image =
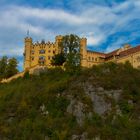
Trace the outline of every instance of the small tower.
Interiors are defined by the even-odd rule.
[[[56,36],[55,40],[55,44],[57,49],[57,53],[60,53],[61,52],[60,45],[61,42],[63,38],[63,36],[59,35],[60,36]]]
[[[24,70],[28,70],[31,66],[31,50],[32,42],[32,38],[30,37],[26,37],[24,40],[25,47],[23,48],[25,48],[24,53]]]
[[[82,58],[81,59],[81,66],[86,67],[87,65],[87,39],[85,38],[81,38],[80,42],[81,46],[81,50],[80,50]]]

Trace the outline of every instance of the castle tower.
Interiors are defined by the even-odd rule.
[[[81,46],[81,51],[80,49],[81,55],[82,58],[81,59],[81,66],[86,67],[87,65],[87,39],[85,38],[81,38],[80,42]]]
[[[56,48],[58,49],[57,52],[58,53],[62,52],[61,51],[60,47],[59,47],[61,42],[63,38],[63,36],[59,35],[60,36],[56,36],[55,40]]]
[[[27,36],[24,40],[25,47],[24,54],[24,70],[26,70],[30,68],[31,66],[31,50],[32,42],[32,38],[28,37]]]

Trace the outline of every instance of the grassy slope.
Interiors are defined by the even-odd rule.
[[[20,78],[7,84],[1,84],[0,87],[0,139],[4,139],[17,140],[30,140],[44,140],[46,136],[53,140],[57,140],[70,139],[73,134],[81,134],[84,132],[88,132],[89,139],[100,135],[102,140],[126,140],[136,140],[140,139],[140,111],[139,113],[140,105],[140,71],[132,68],[129,64],[122,65],[118,65],[111,63],[98,66],[96,66],[90,69],[83,70],[82,72],[77,75],[71,75],[65,72],[60,69],[49,70],[49,71],[39,76],[30,76],[30,78],[27,74],[24,78]],[[116,116],[115,122],[111,123],[112,120],[111,115],[105,119],[101,118],[101,116],[94,114],[90,120],[85,120],[83,126],[79,126],[76,121],[76,119],[73,115],[66,112],[66,109],[70,102],[65,94],[67,93],[72,94],[78,96],[82,96],[82,91],[79,87],[75,88],[72,92],[69,91],[75,82],[81,81],[85,82],[88,78],[86,77],[94,77],[94,82],[95,86],[103,87],[105,89],[122,89],[123,91],[119,105],[123,114],[120,116]],[[133,103],[133,106],[127,103],[130,99]]]

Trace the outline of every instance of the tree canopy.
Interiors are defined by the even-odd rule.
[[[60,54],[56,54],[53,58],[51,64],[55,66],[62,66],[65,61],[66,61],[64,53],[58,53]]]
[[[18,65],[18,61],[14,58],[9,58],[9,60],[7,56],[3,56],[0,60],[0,79],[7,78],[8,78],[14,75],[18,72],[17,65]]]
[[[3,56],[0,60],[0,79],[4,78],[6,76],[6,72],[8,60],[7,56]]]
[[[62,40],[59,45],[61,51],[60,54],[56,55],[53,59],[52,61],[54,65],[57,65],[61,63],[59,62],[63,62],[60,64],[64,64],[65,69],[71,71],[75,70],[75,69],[80,67],[80,46],[81,48],[80,43],[80,39],[77,35],[69,34],[71,35],[67,35],[63,36]],[[61,58],[64,61],[60,61]]]

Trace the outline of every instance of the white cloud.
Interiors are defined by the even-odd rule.
[[[104,39],[104,35],[95,35],[93,34],[95,33],[86,35],[87,40],[87,44],[90,46],[94,46],[92,47],[99,45],[101,41],[105,40]]]
[[[57,22],[55,21],[63,22],[67,24],[74,25],[78,25],[90,23],[94,23],[94,19],[91,19],[86,17],[82,17],[79,15],[72,14],[63,10],[57,9],[43,9],[27,7],[11,6],[13,7],[8,7],[7,11],[5,11],[4,16],[4,18],[6,14],[6,20],[8,16],[9,18],[10,16],[10,19],[14,20],[14,22],[20,19],[22,21],[26,20],[27,19],[34,19],[43,20],[43,22],[53,21]],[[8,23],[7,23],[8,25],[10,24]]]

